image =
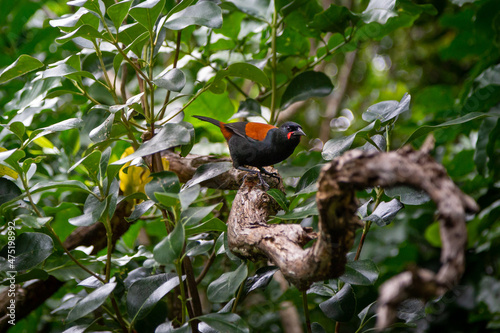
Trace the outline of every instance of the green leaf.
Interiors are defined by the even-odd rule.
[[[380,125],[380,121],[376,120],[364,128],[349,136],[332,139],[326,142],[323,148],[322,155],[325,160],[331,160],[334,158],[340,156],[344,152],[350,148],[356,136],[363,132],[367,132],[371,131],[375,127]]]
[[[217,332],[224,333],[249,333],[250,331],[247,325],[240,316],[234,313],[209,313],[211,314],[203,315],[196,318],[206,324]]]
[[[75,306],[69,313],[67,319],[68,322],[71,322],[85,316],[98,308],[105,302],[116,286],[116,282],[112,282],[103,285],[89,294],[84,298],[78,302]]]
[[[165,4],[165,0],[147,0],[142,2],[135,6],[130,9],[129,14],[149,31],[153,31],[153,28]]]
[[[133,1],[131,0],[129,1],[122,1],[114,4],[110,6],[107,10],[107,12],[113,23],[116,29],[118,30],[121,25],[128,14],[128,13]]]
[[[323,166],[324,165],[320,164],[309,169],[302,175],[297,184],[296,189],[294,195],[306,194],[318,191],[317,190],[317,181]]]
[[[20,196],[22,193],[21,189],[13,182],[11,180],[1,177],[0,178],[0,205],[4,205],[3,204],[12,200]]]
[[[75,30],[73,28],[77,28],[81,26],[86,24],[91,26],[97,29],[99,26],[99,18],[88,10],[84,8],[79,8],[77,12],[71,15],[68,15],[58,19],[50,20],[49,23],[52,27],[57,27],[64,31],[70,31]]]
[[[193,177],[186,183],[186,187],[192,186],[213,178],[224,173],[228,171],[232,168],[232,162],[216,162],[204,164],[197,169]]]
[[[447,128],[451,126],[463,124],[477,119],[481,119],[487,117],[500,117],[500,113],[496,112],[485,113],[477,112],[473,112],[467,114],[464,116],[448,121],[441,124],[432,126],[430,125],[425,125],[420,127],[412,133],[403,145],[408,144],[416,139],[425,135],[435,130],[439,129],[443,129]]]
[[[155,203],[154,201],[150,200],[146,200],[135,206],[134,210],[131,214],[126,220],[128,222],[132,222],[142,217],[142,215],[148,211]]]
[[[0,84],[5,83],[13,79],[35,70],[44,66],[42,62],[35,58],[28,55],[23,54],[13,63],[4,69],[0,75]]]
[[[373,212],[368,216],[362,219],[365,221],[371,221],[375,222],[378,226],[385,226],[391,223],[393,219],[394,219],[396,215],[404,206],[398,199],[394,199],[389,202],[381,202]]]
[[[295,76],[287,87],[281,99],[281,109],[285,109],[295,102],[306,100],[313,97],[324,97],[329,95],[333,89],[333,85],[329,77],[321,72],[308,71]]]
[[[93,180],[97,180],[98,179],[99,169],[99,165],[102,153],[98,150],[94,150],[93,152],[79,160],[69,169],[68,168],[68,172],[70,172],[76,168],[80,164],[84,165]]]
[[[24,271],[32,268],[41,263],[51,255],[53,251],[53,241],[51,237],[43,233],[25,232],[16,237],[15,242],[15,261],[12,265],[9,261],[0,262],[0,270],[5,271]],[[7,243],[0,252],[0,256],[7,259],[10,252],[8,252],[9,248]]]
[[[175,260],[179,259],[184,245],[185,237],[184,225],[178,221],[173,231],[159,243],[155,246],[153,251],[154,259],[159,263],[165,265],[174,263]]]
[[[310,25],[310,27],[325,32],[339,33],[343,35],[347,27],[355,26],[359,19],[357,16],[356,16],[345,7],[331,4],[329,8],[322,12],[315,15],[313,20]]]
[[[102,14],[104,16],[106,11],[104,2],[101,0],[86,0],[84,4],[83,3],[83,7],[88,9],[94,12],[99,15],[100,14]]]
[[[115,114],[110,114],[101,124],[92,130],[90,131],[89,136],[90,140],[96,143],[104,141],[110,138],[113,124],[115,116]]]
[[[407,186],[396,186],[389,188],[385,189],[385,194],[390,197],[394,198],[398,197],[400,201],[404,204],[409,205],[420,205],[431,200],[427,193],[423,190],[419,189],[415,189],[411,187]]]
[[[242,263],[235,271],[231,272],[223,273],[219,278],[212,282],[210,284],[207,289],[207,295],[209,300],[214,303],[221,303],[229,301],[233,297],[240,286],[245,280],[248,274],[246,263]]]
[[[166,273],[138,279],[132,283],[127,294],[127,309],[130,320],[134,323],[139,319],[144,318],[152,309],[166,294],[179,285],[179,278],[176,274]]]
[[[180,30],[192,25],[204,26],[210,28],[220,28],[222,25],[222,11],[220,7],[214,3],[209,1],[203,1],[173,14],[168,18],[164,24],[164,27],[171,30]]]
[[[234,63],[229,66],[225,69],[218,72],[216,75],[212,84],[216,84],[226,77],[231,76],[244,78],[260,84],[266,87],[270,86],[269,85],[269,80],[264,72],[255,66],[248,63]]]
[[[183,72],[177,68],[173,68],[163,72],[158,75],[153,82],[159,87],[166,89],[170,91],[179,92],[183,89],[186,83],[186,78]]]
[[[400,102],[392,100],[388,101],[384,101],[371,106],[362,114],[362,119],[368,122],[371,122],[378,119],[383,123],[392,119],[396,117],[400,114],[409,110],[411,96],[406,93],[403,97]]]
[[[185,231],[186,232],[186,236],[190,236],[202,233],[213,232],[226,232],[227,230],[227,226],[224,222],[217,218],[213,218],[208,221],[201,224],[190,227],[187,227]]]
[[[33,131],[30,136],[28,140],[23,143],[23,147],[26,147],[30,143],[35,140],[48,134],[64,131],[69,129],[78,128],[83,125],[83,120],[78,118],[69,118],[58,123],[39,129]]]
[[[426,228],[424,235],[426,239],[432,246],[440,248],[442,245],[440,234],[440,227],[439,222],[434,222]]]
[[[277,189],[271,189],[267,191],[267,194],[271,196],[279,205],[284,211],[288,212],[289,210],[288,205],[289,207],[289,203],[284,193],[281,191]]]
[[[373,285],[378,278],[379,272],[378,268],[373,261],[368,259],[369,260],[365,260],[351,261],[346,264],[346,268],[345,272],[339,279],[351,285]]]
[[[493,130],[497,125],[498,119],[491,118],[487,118],[482,121],[478,132],[478,136],[476,144],[476,148],[474,152],[474,161],[479,174],[485,176],[487,168],[488,156],[488,145],[495,141],[493,138]]]
[[[389,18],[393,17],[397,15],[394,9],[395,8],[396,0],[370,0],[369,4],[365,10],[361,15],[362,19],[366,23],[376,22],[380,24],[385,24]]]
[[[317,215],[318,215],[318,209],[317,211],[316,201],[312,201],[307,204],[303,206],[298,207],[289,212],[282,215],[273,216],[275,217],[282,220],[288,220],[303,219],[310,216]]]
[[[180,219],[185,226],[190,226],[198,223],[199,222],[214,210],[218,206],[222,204],[213,204],[215,205],[200,207],[191,207],[185,210],[181,213],[181,217]]]
[[[65,181],[60,181],[48,182],[38,183],[32,187],[30,191],[31,191],[32,194],[45,191],[52,189],[65,188],[70,188],[78,190],[81,190],[88,193],[92,193],[85,184],[79,181],[75,180],[67,180]]]
[[[190,143],[190,135],[188,130],[183,126],[176,124],[171,124],[169,123],[164,126],[152,139],[144,143],[133,153],[119,160],[112,163],[112,165],[120,164],[124,164],[133,160],[136,158],[149,155],[177,146],[178,146]]]
[[[21,140],[23,139],[23,135],[25,134],[25,125],[21,122],[17,122],[17,121],[11,123],[8,128],[11,131]]]
[[[210,241],[202,240],[194,240],[189,243],[189,246],[186,247],[186,255],[192,257],[207,253],[213,246],[214,244],[214,240],[208,240]]]
[[[258,269],[253,276],[248,278],[245,285],[245,294],[247,294],[254,290],[258,288],[265,289],[272,279],[274,275],[279,269],[278,267],[274,266],[265,266]]]
[[[63,44],[75,38],[80,37],[91,41],[95,41],[96,39],[103,38],[103,35],[100,33],[93,27],[89,25],[82,25],[82,26],[75,30],[61,37],[57,38],[56,37],[56,41],[62,44]]]
[[[31,215],[23,214],[17,216],[16,221],[21,222],[27,226],[31,228],[38,229],[43,227],[46,223],[50,222],[53,218],[54,217],[39,217]]]
[[[164,194],[168,196],[176,198],[176,201],[178,201],[178,194],[180,190],[180,186],[178,178],[176,174],[172,172],[168,171],[164,171],[157,173],[151,174],[152,179],[149,183],[145,185],[145,192],[152,201],[159,202],[157,194]]]
[[[252,116],[257,116],[261,117],[262,116],[260,104],[254,99],[250,98],[246,98],[246,100],[240,102],[237,113],[234,114],[230,119],[246,118]]]
[[[179,196],[180,201],[182,210],[186,210],[198,197],[200,193],[201,189],[201,185],[196,185],[189,187],[185,187],[180,191]]]
[[[99,221],[101,217],[106,210],[107,206],[107,201],[105,200],[100,201],[93,195],[89,194],[86,200],[84,205],[83,214],[79,216],[71,218],[67,221],[71,224],[77,226],[89,226]]]
[[[347,322],[354,316],[356,308],[356,298],[353,290],[350,284],[345,284],[340,291],[328,300],[319,304],[320,308],[327,317],[333,320],[341,322]]]

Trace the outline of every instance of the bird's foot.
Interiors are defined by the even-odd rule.
[[[266,182],[264,180],[260,172],[254,171],[253,170],[246,173],[243,178],[243,181],[245,181],[246,177],[250,174],[257,175],[259,179],[259,182],[256,184],[259,186],[263,186],[266,190],[270,188],[269,184]]]
[[[259,168],[260,172],[266,175],[277,179],[280,180],[280,178],[278,174],[279,173],[274,172],[270,172],[264,169],[265,168]]]

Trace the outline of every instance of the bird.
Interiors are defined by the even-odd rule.
[[[276,173],[267,172],[263,167],[272,165],[280,162],[286,159],[292,154],[299,143],[301,136],[306,136],[300,125],[294,122],[288,121],[277,127],[272,125],[254,122],[239,122],[225,123],[215,119],[203,116],[195,115],[193,117],[212,124],[219,127],[228,144],[230,154],[234,168],[240,170],[259,175],[259,184],[266,184],[262,178],[262,174],[279,179]],[[247,166],[257,167],[258,171],[248,168]]]

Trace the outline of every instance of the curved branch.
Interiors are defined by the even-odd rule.
[[[230,249],[242,257],[251,259],[266,257],[279,267],[287,279],[301,289],[307,288],[313,282],[340,276],[344,270],[347,253],[353,245],[355,230],[362,224],[356,214],[357,206],[356,191],[375,186],[388,187],[405,185],[426,191],[437,206],[440,218],[440,228],[443,247],[441,257],[442,266],[437,274],[426,270],[419,269],[399,275],[387,281],[381,288],[379,303],[377,328],[381,329],[388,326],[395,318],[396,308],[401,301],[409,297],[420,297],[426,299],[440,295],[457,283],[464,270],[464,252],[467,236],[465,224],[466,213],[477,211],[477,206],[473,199],[462,193],[447,175],[444,167],[437,163],[425,152],[415,151],[409,146],[396,152],[382,153],[353,150],[334,160],[323,168],[319,179],[318,192],[316,197],[320,218],[317,239],[311,247],[304,249],[304,244],[317,235],[298,225],[266,225],[266,219],[277,211],[276,203],[258,186],[254,186],[247,181],[240,189],[235,198],[228,222],[228,239]]]

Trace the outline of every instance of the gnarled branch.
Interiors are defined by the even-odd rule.
[[[261,187],[252,185],[248,180],[240,189],[235,198],[228,222],[228,241],[231,250],[240,256],[251,259],[266,257],[275,263],[281,270],[287,279],[301,289],[307,288],[311,283],[329,278],[336,278],[343,273],[346,261],[346,255],[353,244],[355,229],[362,224],[356,214],[358,203],[355,195],[356,191],[375,186],[388,187],[405,185],[424,190],[436,204],[440,218],[440,228],[443,247],[441,257],[442,266],[437,274],[427,270],[419,269],[399,275],[387,281],[381,288],[379,302],[377,328],[385,328],[394,320],[397,307],[401,301],[409,297],[418,297],[426,299],[440,295],[457,283],[464,270],[464,252],[467,236],[465,225],[465,213],[477,211],[477,205],[471,198],[461,192],[447,175],[444,167],[434,161],[426,152],[415,151],[408,146],[398,151],[386,153],[353,150],[334,160],[323,168],[319,179],[317,201],[320,218],[317,239],[311,247],[304,249],[303,245],[316,235],[298,225],[267,225],[266,221],[270,215],[275,213],[277,208],[272,199],[266,195]]]

